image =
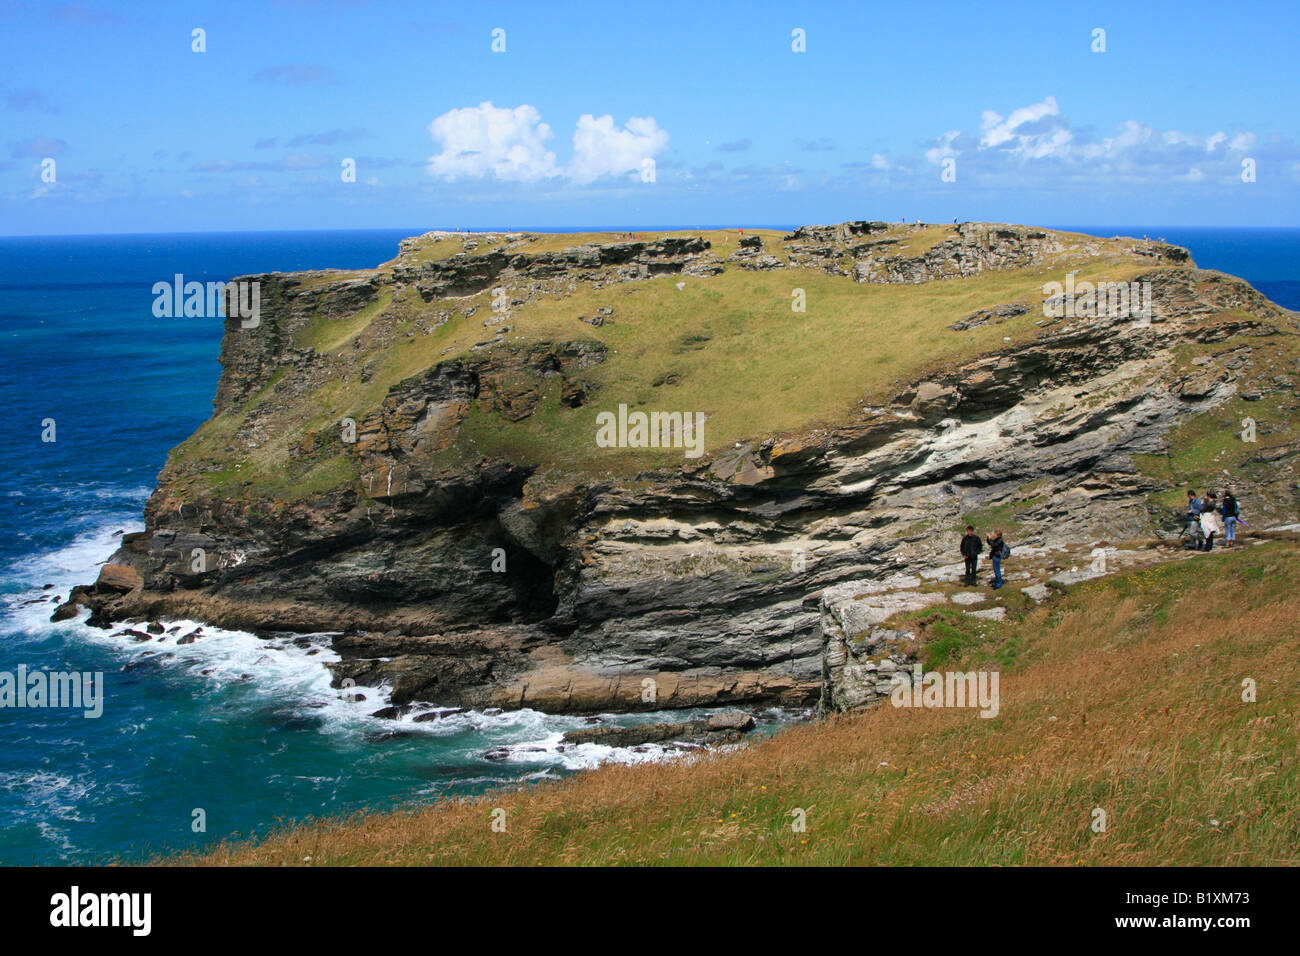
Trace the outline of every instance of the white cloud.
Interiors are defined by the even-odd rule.
[[[1148,144],[1153,140],[1155,133],[1153,129],[1133,120],[1127,120],[1120,124],[1119,131],[1116,136],[1104,139],[1100,144],[1086,144],[1079,149],[1078,155],[1086,159],[1106,158],[1113,159],[1126,152]]]
[[[608,115],[597,118],[585,113],[579,120],[573,136],[574,156],[567,174],[577,183],[588,183],[602,176],[623,174],[639,170],[644,160],[652,158],[667,146],[669,135],[650,117],[632,117],[621,130],[615,126],[612,116]]]
[[[946,158],[955,157],[959,152],[953,145],[954,141],[961,135],[960,131],[950,130],[941,135],[938,139],[937,145],[927,150],[925,154],[927,160],[932,163],[939,164]]]
[[[990,110],[984,111],[981,116],[981,147],[994,147],[1009,141],[1015,141],[1018,148],[1027,141],[1039,138],[1034,132],[1022,133],[1017,131],[1027,125],[1036,126],[1045,118],[1059,116],[1060,111],[1055,97],[1049,95],[1041,102],[1016,109],[1005,119],[999,114]]]
[[[1022,137],[1021,142],[1016,151],[1027,158],[1035,159],[1063,155],[1068,151],[1073,139],[1073,134],[1067,129],[1059,128],[1047,133],[1031,137]]]
[[[990,109],[981,112],[979,138],[959,130],[948,130],[926,144],[925,159],[935,166],[952,157],[972,155],[976,165],[966,167],[989,183],[1024,184],[1037,174],[1043,182],[1062,183],[1066,177],[1104,176],[1108,181],[1196,183],[1237,180],[1241,156],[1269,156],[1279,167],[1297,154],[1295,143],[1276,135],[1263,140],[1252,132],[1193,134],[1174,129],[1159,130],[1131,118],[1118,124],[1111,135],[1097,139],[1089,128],[1074,128],[1064,116],[1054,95],[1040,101],[1014,110],[1006,117]]]
[[[1254,147],[1258,139],[1254,133],[1242,133],[1235,135],[1230,141],[1226,133],[1219,131],[1207,137],[1202,140],[1194,136],[1185,135],[1177,131],[1170,131],[1164,134],[1165,142],[1170,145],[1184,145],[1199,149],[1203,147],[1204,151],[1212,153],[1222,144],[1227,143],[1227,150],[1234,151],[1244,151]]]
[[[429,159],[428,171],[448,179],[492,175],[501,180],[520,182],[532,182],[559,174],[554,155],[544,144],[554,136],[550,127],[541,121],[540,115],[534,107],[525,104],[512,109],[494,107],[490,101],[478,106],[452,110],[436,118],[427,129],[442,151]]]
[[[1074,139],[1066,121],[1060,115],[1060,109],[1055,97],[1049,95],[1043,101],[1013,110],[1007,118],[992,110],[982,111],[979,149],[1000,149],[1023,158],[1034,159],[1062,156],[1068,152]]]
[[[568,167],[561,167],[547,144],[554,134],[535,108],[526,104],[510,109],[484,102],[477,107],[454,109],[436,118],[427,130],[441,151],[428,159],[429,172],[447,179],[493,177],[504,181],[527,182],[562,176],[583,185],[605,176],[616,176],[640,171],[643,161],[666,149],[669,138],[652,117],[632,117],[622,128],[615,125],[612,116],[583,115],[577,122],[573,138],[574,155]]]

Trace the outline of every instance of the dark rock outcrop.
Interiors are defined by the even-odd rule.
[[[592,743],[615,747],[632,747],[646,744],[667,742],[717,745],[736,742],[755,726],[754,718],[746,713],[733,711],[714,714],[707,718],[693,721],[649,723],[625,727],[599,726],[567,732],[563,737],[563,744]]]

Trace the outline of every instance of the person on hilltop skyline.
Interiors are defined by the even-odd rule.
[[[965,562],[965,585],[972,586],[977,583],[978,556],[983,552],[983,545],[980,539],[976,534],[972,525],[968,525],[960,544],[960,550]]]

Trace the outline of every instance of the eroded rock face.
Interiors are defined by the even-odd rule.
[[[649,743],[680,742],[715,745],[735,742],[741,739],[744,733],[755,726],[755,719],[747,713],[733,711],[713,714],[707,718],[691,721],[643,724],[629,727],[598,726],[564,733],[563,742],[567,744],[595,743],[609,746],[630,747]]]
[[[726,260],[728,264],[734,264],[746,270],[761,271],[784,268],[786,264],[763,249],[762,237],[755,235],[741,237],[739,241],[739,247],[736,252],[729,256]]]
[[[820,711],[849,711],[866,705],[888,695],[894,675],[916,658],[916,634],[881,626],[892,616],[947,602],[945,593],[919,591],[921,579],[915,576],[898,575],[878,581],[855,581],[825,589],[821,598],[819,626],[823,640],[822,661],[822,686],[819,701]]]
[[[646,278],[666,274],[708,274],[709,268],[701,262],[710,247],[709,241],[697,237],[670,237],[653,241],[634,241],[578,246],[561,251],[536,254],[496,252],[473,256],[463,252],[444,259],[397,266],[393,272],[396,280],[413,286],[426,301],[453,296],[471,295],[508,280],[545,279],[571,275],[581,278],[592,278],[597,271],[610,266],[616,266],[614,277],[620,279]]]
[[[335,683],[391,684],[394,705],[417,700],[455,707],[530,707],[549,712],[626,711],[746,703],[813,704],[827,685],[825,629],[839,628],[838,668],[859,667],[854,682],[840,680],[844,701],[869,698],[909,638],[837,610],[829,623],[821,592],[838,583],[906,574],[951,561],[963,514],[1017,500],[1026,484],[1038,489],[1017,515],[1029,541],[1149,533],[1148,491],[1131,456],[1162,451],[1170,428],[1229,399],[1253,359],[1238,349],[1189,375],[1175,361],[1180,344],[1280,334],[1281,312],[1240,281],[1186,269],[1151,273],[1154,313],[1149,324],[1105,317],[1047,322],[1035,342],[931,373],[840,427],[754,440],[683,466],[626,479],[589,478],[557,484],[538,481],[531,465],[485,457],[447,467],[435,455],[457,434],[470,402],[488,402],[507,420],[529,416],[547,378],[578,403],[592,387],[583,374],[606,356],[590,343],[566,342],[514,350],[501,346],[442,362],[393,388],[378,409],[357,422],[356,452],[365,485],[290,504],[180,500],[165,480],[146,508],[147,532],[125,538],[113,562],[138,576],[139,585],[79,596],[101,620],[189,617],[241,629],[339,632]],[[799,229],[787,251],[795,263],[870,263],[859,281],[927,281],[1040,262],[1052,253],[1052,236],[1031,230],[967,223],[940,253],[902,258],[879,243],[881,223]],[[404,266],[401,280],[435,295],[491,285],[508,272],[545,279],[596,270],[600,280],[716,268],[705,242],[614,243],[538,255],[508,252]],[[228,336],[218,408],[264,389],[278,363],[312,371],[315,352],[292,345],[292,329],[324,301],[314,288],[279,276],[263,294],[263,309],[285,309],[266,337]],[[380,293],[364,280],[324,284],[363,305]],[[749,242],[735,256],[761,269],[762,243]],[[1206,325],[1201,319],[1227,309],[1235,316]],[[195,548],[213,557],[196,571]]]
[[[918,284],[924,282],[974,276],[984,272],[1040,266],[1048,262],[1064,248],[1052,233],[1023,227],[986,223],[963,223],[955,226],[956,237],[944,239],[917,252],[908,252],[907,234],[890,233],[889,224],[878,222],[854,222],[831,226],[802,227],[786,237],[791,264],[820,269],[834,275],[851,275],[857,282]],[[1154,259],[1175,262],[1187,261],[1186,250],[1157,243],[1144,243],[1142,253]],[[936,228],[917,224],[911,227],[913,234]]]
[[[110,563],[102,567],[95,585],[96,591],[119,594],[126,594],[143,585],[143,579],[137,570],[129,565],[115,564]]]
[[[434,488],[427,479],[438,472],[432,458],[452,442],[473,401],[481,401],[510,421],[520,421],[533,414],[547,380],[558,378],[571,403],[583,405],[594,387],[582,374],[605,359],[604,347],[598,343],[575,341],[556,345],[544,344],[520,350],[499,348],[471,360],[454,360],[438,364],[423,375],[393,388],[378,411],[359,421],[356,446],[368,495],[382,502],[426,494]]]
[[[1029,267],[1042,264],[1062,247],[1050,234],[1037,230],[966,222],[957,228],[961,238],[944,240],[916,256],[897,253],[887,246],[858,249],[853,274],[858,282],[917,283],[936,280],[974,276],[986,271]]]
[[[374,302],[380,294],[381,282],[375,278],[312,281],[321,278],[319,272],[292,275],[270,274],[247,276],[235,281],[257,282],[262,313],[275,316],[277,320],[258,325],[259,335],[241,334],[241,318],[232,317],[225,320],[226,333],[223,338],[221,358],[223,370],[214,401],[214,409],[218,412],[246,401],[271,379],[278,369],[291,368],[300,372],[320,363],[320,357],[311,349],[295,345],[293,333],[316,315],[345,317]],[[307,376],[286,376],[288,381],[307,384]]]

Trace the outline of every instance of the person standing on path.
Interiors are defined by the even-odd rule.
[[[992,535],[988,536],[986,541],[993,567],[994,573],[993,589],[1000,589],[1003,585],[1003,581],[1001,569],[1001,563],[1005,556],[1005,550],[1006,546],[1000,529],[994,531]]]
[[[969,586],[975,585],[978,566],[978,558],[984,548],[980,539],[975,533],[973,526],[968,525],[961,540],[960,550],[965,562],[965,584]]]
[[[1197,533],[1199,529],[1199,519],[1201,508],[1201,503],[1194,491],[1190,490],[1187,493],[1188,499],[1185,514],[1188,535],[1195,543],[1197,540]]]
[[[1214,493],[1207,493],[1206,497],[1202,500],[1201,505],[1200,523],[1202,532],[1205,538],[1204,551],[1212,551],[1216,534],[1222,536],[1224,532],[1224,528],[1218,512],[1217,502]]]
[[[1225,546],[1233,546],[1235,542],[1235,533],[1240,514],[1240,507],[1231,489],[1226,489],[1221,507],[1221,512],[1225,529]]]

